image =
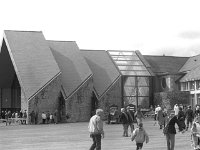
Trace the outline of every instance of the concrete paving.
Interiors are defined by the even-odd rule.
[[[55,124],[41,125],[25,125],[11,124],[11,126],[5,126],[5,124],[0,123],[0,150],[88,150],[93,141],[89,137],[88,130],[87,125],[88,127],[88,122],[83,122],[81,123],[73,123],[59,124],[53,125]],[[122,124],[114,124],[110,125],[104,124],[105,133],[105,137],[102,141],[102,150],[132,150],[136,149],[135,142],[131,142],[130,137],[122,137]],[[165,137],[162,133],[158,126],[153,126],[154,122],[153,119],[145,119],[144,126],[150,137],[150,141],[148,144],[144,144],[143,150],[167,150],[166,145]],[[192,150],[190,132],[188,131],[183,134],[177,132],[176,139],[176,143],[175,150]]]

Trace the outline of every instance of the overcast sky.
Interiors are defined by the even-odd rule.
[[[147,55],[159,55],[188,56],[192,56],[200,54],[200,0],[165,0],[167,1],[161,0],[4,0],[0,0],[0,17],[1,21],[0,26],[0,31],[3,36],[3,30],[20,30],[43,31],[45,38],[49,40],[76,41],[80,49],[109,50],[140,50],[141,53]]]

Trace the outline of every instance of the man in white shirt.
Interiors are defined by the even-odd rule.
[[[96,147],[96,150],[101,150],[101,138],[104,138],[103,122],[102,120],[103,110],[101,109],[97,109],[96,111],[96,115],[92,116],[89,122],[89,126],[88,126],[90,134],[90,136],[93,140],[93,144],[91,146],[89,150],[94,150]]]
[[[156,108],[155,109],[155,113],[154,118],[155,122],[154,125],[158,124],[157,123],[157,115],[159,110],[161,110],[161,108],[158,104]]]
[[[175,115],[178,115],[179,109],[179,108],[178,104],[175,104],[174,107]]]

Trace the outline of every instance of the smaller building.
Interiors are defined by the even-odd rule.
[[[182,78],[179,80],[180,84],[180,90],[183,91],[189,91],[190,93],[190,104],[193,106],[197,105],[195,104],[200,104],[200,55],[199,55],[192,57],[188,59],[188,60],[180,70],[179,73],[182,74]]]

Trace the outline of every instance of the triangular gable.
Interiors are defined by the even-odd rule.
[[[184,76],[180,79],[180,82],[185,82],[197,80],[200,80],[200,66],[198,67],[197,67],[194,69],[190,71]]]
[[[21,86],[27,99],[28,99],[33,96],[33,95],[39,91],[49,82],[60,73],[60,70],[42,33],[42,32],[17,31],[10,31],[6,30],[5,32],[4,30],[4,37],[13,65]]]
[[[186,72],[194,69],[200,66],[200,55],[198,55],[196,56],[190,57],[182,67],[179,71],[180,72]]]
[[[55,58],[62,73],[62,82],[65,93],[67,97],[69,96],[87,80],[92,74],[92,72],[89,67],[87,63],[81,54],[76,42],[70,41],[48,41],[50,47]]]
[[[97,51],[89,50],[81,50],[81,51],[87,62],[93,73],[94,86],[95,90],[98,95],[98,98],[102,96],[110,87],[115,81],[119,78],[120,74],[116,67],[112,61],[110,57],[106,51],[102,51],[96,50]]]

